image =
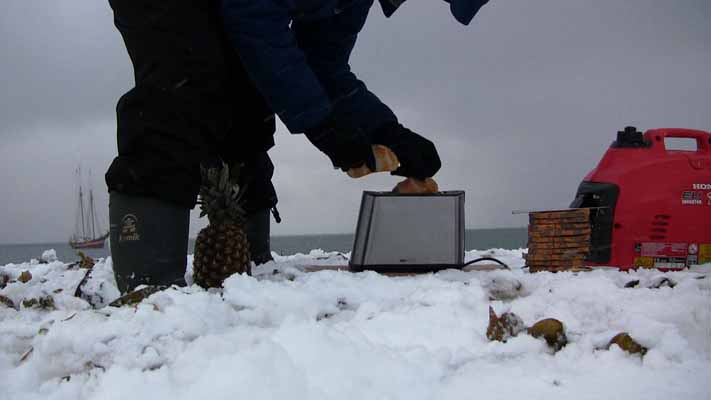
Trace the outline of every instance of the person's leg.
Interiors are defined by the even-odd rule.
[[[135,71],[136,86],[121,98],[117,106],[118,155],[107,171],[106,180],[110,194],[111,249],[115,275],[120,290],[125,293],[142,284],[161,285],[182,284],[186,265],[189,210],[194,207],[200,183],[199,165],[210,153],[210,141],[228,131],[232,123],[229,110],[232,106],[224,92],[227,69],[216,21],[216,10],[209,1],[191,0],[160,1],[109,0],[114,12],[116,26],[122,35]]]
[[[269,209],[262,209],[248,216],[246,223],[246,227],[245,231],[249,241],[251,258],[255,265],[260,265],[273,260],[271,253],[270,230],[270,219],[271,217]]]
[[[275,209],[278,199],[272,181],[274,167],[267,153],[262,152],[247,160],[243,168],[244,175],[243,184],[247,184],[245,195],[245,209],[247,213],[246,232],[250,245],[250,253],[253,261],[257,266],[272,260],[270,240],[270,210]]]
[[[185,285],[184,276],[188,243],[189,213],[185,208],[154,198],[128,195],[117,192],[110,192],[110,243],[115,277],[120,293],[128,293],[140,285]]]

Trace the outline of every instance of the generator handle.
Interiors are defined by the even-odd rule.
[[[697,152],[711,152],[711,134],[703,131],[679,129],[671,129],[669,130],[653,130],[648,132],[654,140],[659,142],[664,149],[665,147],[663,139],[666,138],[683,138],[696,139],[697,145]]]

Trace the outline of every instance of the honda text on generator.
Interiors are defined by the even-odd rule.
[[[643,134],[631,126],[620,132],[597,166],[584,179],[570,208],[590,208],[590,249],[585,259],[585,266],[614,266],[624,270],[635,268],[679,269],[699,264],[711,263],[711,134],[705,131],[682,129],[652,129]],[[676,149],[681,142],[686,142],[683,150]]]

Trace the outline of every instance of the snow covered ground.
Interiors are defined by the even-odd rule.
[[[46,256],[50,263],[33,262],[0,266],[10,280],[0,293],[13,302],[18,309],[0,305],[0,399],[370,399],[645,399],[711,399],[711,264],[685,272],[640,271],[629,273],[610,271],[529,274],[522,269],[521,250],[468,251],[467,259],[493,254],[513,266],[513,271],[464,272],[450,271],[413,277],[387,277],[371,272],[354,274],[336,271],[302,273],[300,265],[345,263],[339,254],[314,251],[307,255],[284,257],[257,269],[254,277],[234,276],[226,281],[224,291],[205,291],[197,287],[160,291],[136,307],[101,307],[118,295],[112,277],[110,260],[99,260],[84,288],[85,297],[99,306],[96,310],[73,293],[86,272]],[[570,344],[554,354],[542,340],[522,334],[503,343],[486,340],[489,304],[499,313],[512,310],[528,325],[543,318],[554,317],[564,322]],[[616,346],[603,350],[614,334],[625,331],[650,350],[644,357],[625,353]],[[50,295],[55,302],[47,309],[20,306],[22,301]],[[26,270],[33,276],[25,283],[15,280]],[[655,289],[665,276],[676,284]],[[640,283],[631,289],[624,286],[635,279]]]

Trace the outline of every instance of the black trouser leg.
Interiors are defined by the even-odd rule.
[[[246,232],[250,245],[250,252],[252,260],[256,265],[263,264],[274,259],[271,254],[270,239],[270,209],[265,209],[256,212],[249,216],[246,222]]]
[[[118,288],[122,294],[132,291],[139,285],[185,285],[184,277],[186,268],[189,222],[189,210],[154,198],[127,195],[111,191],[109,208],[110,228],[110,243],[114,272]]]
[[[272,182],[274,167],[267,153],[262,151],[249,157],[244,163],[242,180],[241,184],[246,186],[246,192],[244,196],[244,208],[247,213],[246,232],[250,245],[250,251],[253,261],[258,265],[272,260],[270,242],[270,210],[277,205],[277,197]]]

